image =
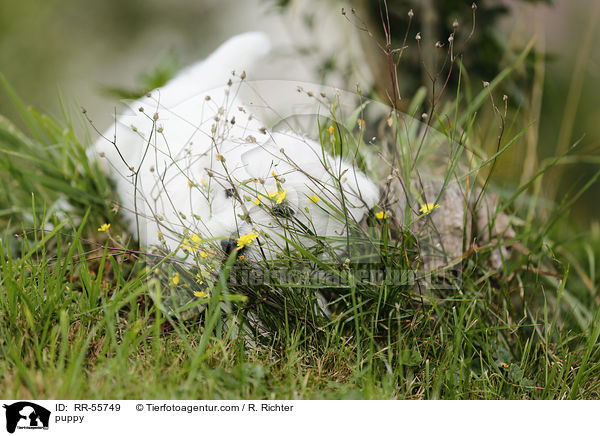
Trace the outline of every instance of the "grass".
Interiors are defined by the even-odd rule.
[[[432,295],[422,294],[406,276],[390,281],[384,272],[417,270],[414,236],[387,220],[371,219],[368,230],[350,222],[352,239],[312,238],[317,247],[305,245],[291,232],[282,239],[287,246],[279,260],[251,266],[272,279],[255,285],[244,278],[244,262],[231,256],[220,260],[221,267],[212,276],[206,298],[189,298],[197,290],[192,269],[181,267],[181,253],[143,253],[124,229],[113,206],[111,183],[84,153],[90,138],[78,139],[68,109],[60,122],[23,105],[3,80],[28,128],[24,133],[7,119],[0,119],[0,221],[3,225],[0,241],[0,398],[182,398],[231,399],[249,398],[338,399],[590,399],[600,397],[600,314],[596,268],[600,254],[600,227],[580,232],[569,220],[569,208],[591,182],[575,188],[555,204],[544,203],[537,193],[552,168],[574,157],[569,155],[539,163],[540,172],[504,195],[499,207],[489,218],[492,223],[502,211],[514,216],[515,238],[464,252],[460,277],[444,276],[445,287]],[[459,183],[487,186],[498,158],[521,141],[526,130],[508,121],[511,115],[490,103],[490,123],[500,121],[497,138],[491,144],[478,141],[478,130],[491,126],[477,114],[493,95],[494,87],[526,57],[527,52],[471,100],[463,102],[460,92],[446,106],[429,110],[426,125],[438,131],[421,140],[423,126],[391,118],[392,133],[383,144],[392,169],[402,168],[401,180],[415,180],[417,161],[433,158],[426,145],[440,137],[452,147],[442,175],[446,183],[454,180],[457,168],[465,162],[468,166]],[[366,105],[362,105],[345,120],[340,119],[334,103],[330,118],[337,120],[335,135],[321,125],[321,142],[333,152],[350,143],[353,152],[366,149],[356,127]],[[331,316],[324,315],[313,292],[324,283],[311,280],[316,272],[326,277]],[[340,246],[376,246],[369,262],[357,261],[365,252],[355,252],[350,263],[338,255]],[[497,269],[490,266],[490,256],[501,244],[521,247]],[[409,114],[421,113],[425,92],[417,93]],[[310,272],[296,280],[276,276],[280,270]],[[407,183],[407,202],[416,203],[419,189]],[[357,161],[366,166],[375,159],[365,151]],[[343,210],[330,210],[339,220],[347,219]],[[108,233],[97,230],[106,221],[112,223]],[[260,319],[260,326],[247,320]]]

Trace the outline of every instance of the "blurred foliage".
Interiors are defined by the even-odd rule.
[[[137,81],[138,85],[136,88],[112,87],[106,87],[102,90],[106,96],[114,98],[126,99],[130,99],[134,100],[139,98],[149,91],[164,86],[181,68],[181,64],[173,51],[169,51],[162,55],[158,62],[151,70],[140,74]]]
[[[389,27],[393,47],[401,47],[407,31],[410,27],[408,41],[413,42],[416,34],[420,33],[423,39],[420,44],[433,46],[438,40],[447,48],[449,36],[455,31],[454,52],[466,67],[472,82],[479,84],[484,80],[489,81],[498,75],[503,68],[517,57],[524,47],[511,47],[507,37],[500,29],[499,23],[504,18],[509,17],[511,11],[506,5],[494,0],[480,0],[474,3],[470,0],[389,0],[387,4],[387,13],[389,17]],[[423,61],[417,50],[408,50],[399,67],[403,71],[402,94],[410,93],[422,83],[423,71]],[[511,97],[512,104],[521,104],[525,97],[524,89],[528,89],[535,52],[531,52],[525,62],[525,70],[516,75],[511,75],[503,85]],[[386,2],[355,0],[360,6],[366,8],[372,20],[381,23],[382,17],[386,17]],[[553,0],[518,0],[527,3],[543,3],[550,4]],[[458,74],[450,75],[449,84],[456,85],[458,81]],[[414,10],[414,16],[411,20],[408,14],[410,10]],[[445,53],[439,58],[438,64],[442,63]],[[433,65],[427,65],[428,70],[433,70]]]
[[[409,50],[403,51],[399,69],[402,79],[398,84],[401,95],[412,95],[423,83],[423,77],[429,74],[435,76],[445,62],[446,69],[437,79],[444,83],[449,63],[447,59],[448,37],[454,32],[454,53],[466,68],[468,73],[463,79],[479,87],[482,81],[489,81],[495,77],[523,51],[523,46],[511,46],[508,36],[503,33],[499,24],[501,20],[510,17],[511,9],[496,0],[480,0],[474,3],[470,0],[352,0],[358,20],[350,20],[360,28],[364,24],[381,45],[385,45],[385,32],[387,27],[391,38],[391,48],[396,49],[402,47],[405,39]],[[510,105],[519,106],[524,102],[531,83],[533,65],[536,54],[533,50],[527,58],[523,68],[503,83],[503,91],[511,96]],[[383,51],[377,62],[369,62],[375,80],[373,84],[375,92],[381,96],[390,92],[387,88],[388,66]],[[318,70],[322,77],[344,66],[337,65],[335,55],[324,59]],[[306,11],[304,21],[306,27],[313,28],[318,22]],[[276,0],[276,5],[283,9],[292,7],[292,0]],[[552,0],[516,0],[525,3],[537,3],[552,4]],[[447,84],[457,86],[458,74],[452,74]],[[417,50],[415,40],[417,33],[421,36],[421,50]],[[434,48],[438,41],[442,44],[442,48]],[[408,13],[412,10],[414,14],[411,19]],[[337,1],[331,0],[333,8]]]

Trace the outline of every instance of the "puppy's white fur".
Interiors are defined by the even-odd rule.
[[[270,43],[266,36],[259,33],[248,33],[233,37],[206,59],[184,70],[167,84],[130,105],[130,111],[117,119],[115,127],[110,128],[95,144],[91,152],[104,158],[115,181],[123,212],[133,234],[139,233],[142,245],[147,247],[164,244],[171,250],[177,249],[186,230],[206,238],[236,238],[253,230],[264,230],[274,238],[263,242],[263,253],[272,256],[279,251],[283,230],[282,221],[292,217],[275,219],[271,211],[274,202],[266,200],[270,192],[287,190],[285,203],[293,213],[293,226],[304,226],[320,236],[343,236],[347,230],[344,220],[332,218],[327,203],[335,210],[346,211],[350,218],[359,221],[378,200],[378,188],[369,178],[349,164],[324,152],[319,144],[292,132],[273,132],[266,130],[237,96],[242,82],[242,71],[250,77],[253,69],[269,53]],[[323,200],[316,202],[310,200],[312,194]],[[264,200],[258,205],[254,204],[261,195]],[[237,73],[228,86],[232,71]]]

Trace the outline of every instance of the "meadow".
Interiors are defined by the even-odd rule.
[[[465,94],[466,69],[456,61],[457,90],[430,105],[425,86],[416,92],[403,113],[391,110],[389,116],[372,122],[389,131],[381,153],[365,141],[365,104],[360,104],[350,113],[340,114],[334,100],[329,100],[328,123],[314,126],[322,148],[335,155],[352,154],[356,164],[385,184],[387,175],[408,185],[406,201],[413,207],[419,196],[410,190],[410,181],[419,177],[421,159],[432,159],[427,146],[441,141],[449,147],[438,170],[444,182],[439,198],[453,181],[474,192],[495,193],[501,200],[486,218],[491,228],[500,215],[509,217],[514,235],[479,244],[464,236],[462,255],[440,270],[443,285],[427,293],[408,273],[421,269],[419,237],[411,230],[414,223],[441,211],[425,208],[418,218],[388,216],[385,205],[364,224],[349,222],[347,211],[324,204],[333,218],[347,223],[348,237],[332,238],[309,235],[313,245],[304,244],[297,231],[280,235],[285,243],[279,258],[252,264],[219,252],[219,241],[208,241],[214,267],[200,288],[196,250],[185,249],[172,253],[140,247],[123,222],[112,182],[87,152],[96,134],[90,115],[61,100],[62,116],[57,119],[25,104],[2,75],[0,81],[21,119],[0,119],[0,398],[111,399],[160,398],[199,399],[597,399],[600,392],[600,314],[597,270],[600,247],[600,225],[583,228],[569,215],[574,204],[600,176],[600,170],[583,183],[557,191],[562,167],[576,161],[597,164],[598,156],[569,152],[535,161],[532,172],[512,186],[495,187],[496,162],[528,140],[531,127],[497,89],[524,63],[531,51],[530,44],[496,78]],[[491,259],[502,247],[512,250],[497,266]],[[270,279],[253,282],[242,274],[249,269]],[[330,306],[324,310],[314,290],[326,292]],[[377,175],[379,158],[389,165]],[[464,220],[463,235],[469,235],[471,224]],[[389,280],[389,272],[403,272]]]

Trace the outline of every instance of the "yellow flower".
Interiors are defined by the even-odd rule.
[[[210,295],[206,292],[202,291],[195,291],[193,295],[199,298],[208,298],[209,296]]]
[[[197,250],[197,247],[193,245],[189,239],[186,238],[182,241],[181,246],[182,248],[190,253],[192,253]]]
[[[262,195],[259,194],[253,202],[254,205],[259,205],[261,203]]]
[[[365,120],[361,119],[358,119],[357,122],[359,129],[364,129],[366,122],[365,124]]]
[[[281,204],[286,197],[288,190],[287,188],[285,191],[279,191],[277,194],[276,200],[276,204]]]
[[[251,232],[238,238],[237,243],[237,249],[239,250],[250,244],[258,237],[258,233],[254,231],[251,231]]]
[[[202,240],[197,234],[191,234],[190,233],[189,238],[184,238],[181,244],[181,247],[191,253],[197,251],[200,247]]]
[[[202,239],[196,234],[191,234],[190,237],[191,239],[194,243],[199,245],[202,241]]]
[[[419,210],[421,213],[426,215],[431,213],[434,210],[440,207],[438,204],[430,203],[425,203],[427,204],[423,204]]]
[[[200,253],[199,253],[202,258],[205,258],[209,255],[204,251],[200,251]]]
[[[316,202],[320,201],[320,198],[318,196],[314,195],[310,195],[310,200],[314,203],[318,203]]]
[[[103,224],[96,230],[99,232],[108,232],[109,228],[110,228],[111,224],[107,223]]]
[[[329,133],[332,134],[334,133],[334,126],[332,125],[330,125],[328,129]]]
[[[203,178],[199,181],[203,184],[201,185],[206,185],[206,183],[207,183],[205,178]]]
[[[388,218],[388,216],[384,211],[380,211],[375,214],[376,218],[380,220]]]
[[[179,273],[177,273],[172,277],[172,281],[174,285],[178,285],[180,281],[180,278]]]
[[[276,202],[276,204],[281,204],[286,197],[288,190],[287,188],[286,190],[282,191],[272,191],[267,193],[267,197],[271,199],[275,198]]]

